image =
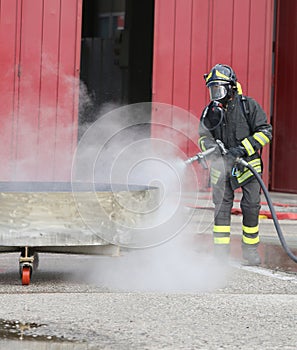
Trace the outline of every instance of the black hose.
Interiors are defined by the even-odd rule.
[[[288,246],[283,235],[274,207],[267,189],[261,177],[253,167],[248,163],[242,159],[240,159],[236,162],[240,163],[246,167],[254,174],[262,189],[268,204],[269,208],[271,212],[275,227],[280,241],[283,248],[287,254],[293,261],[297,263],[297,255],[296,257]]]

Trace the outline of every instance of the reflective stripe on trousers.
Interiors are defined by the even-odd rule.
[[[259,223],[260,197],[260,186],[256,178],[254,178],[242,187],[242,196],[240,204],[242,212],[242,240],[244,244],[253,245],[259,243]],[[231,186],[229,178],[227,177],[225,182],[220,184],[222,186],[213,186],[213,201],[215,205],[215,212],[213,232],[214,240],[215,244],[230,244],[231,220],[231,211],[233,206],[234,192]]]
[[[220,226],[214,225],[213,231],[214,237],[214,243],[217,244],[229,244],[230,242],[230,226]]]

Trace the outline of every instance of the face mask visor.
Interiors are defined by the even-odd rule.
[[[217,82],[213,82],[208,85],[209,92],[211,101],[218,101],[224,98],[227,94],[227,89],[226,84],[221,84]]]

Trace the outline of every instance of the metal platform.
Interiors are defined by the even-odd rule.
[[[33,247],[40,251],[46,251],[46,247],[52,247],[47,250],[52,252],[56,246],[59,250],[70,252],[72,247],[76,247],[73,251],[78,252],[80,247],[86,253],[86,246],[104,246],[117,242],[117,232],[120,225],[133,226],[141,217],[141,213],[149,209],[156,204],[158,192],[156,188],[150,188],[145,186],[110,184],[69,183],[19,182],[0,182],[0,252],[17,250],[18,247]]]
[[[157,188],[133,185],[105,184],[54,182],[0,182],[0,253],[20,252],[19,267],[22,284],[29,285],[33,271],[37,269],[39,260],[38,253],[42,252],[76,254],[119,255],[119,248],[122,238],[129,239],[127,232],[137,226],[142,217],[156,207],[159,192]]]

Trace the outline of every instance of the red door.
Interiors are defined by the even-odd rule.
[[[271,189],[277,191],[297,193],[297,183],[296,179],[297,165],[297,144],[296,140],[297,132],[297,115],[296,108],[297,88],[296,84],[297,78],[297,70],[296,66],[297,58],[297,0],[287,0],[285,1],[278,1],[278,7],[276,43],[276,62],[275,85],[275,104],[273,122],[274,135],[273,144]]]
[[[81,11],[82,0],[0,0],[0,7],[0,123],[0,180],[65,180],[70,178],[72,155],[76,145],[77,125],[78,85],[80,49]]]

